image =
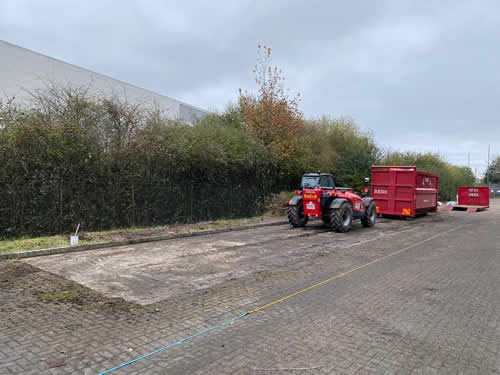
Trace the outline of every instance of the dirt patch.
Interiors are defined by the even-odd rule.
[[[91,233],[83,232],[79,235],[80,239],[87,241],[93,241],[98,239],[104,242],[111,241],[118,241],[134,239],[145,237],[150,237],[171,234],[176,233],[174,232],[161,229],[157,230],[148,230],[133,232],[115,232],[107,234],[102,234],[98,236]]]
[[[94,233],[90,232],[80,232],[79,236],[81,240],[95,242],[97,239],[103,242],[110,241],[117,241],[137,239],[145,237],[149,237],[169,235],[182,233],[225,228],[232,227],[236,228],[242,226],[255,225],[263,222],[264,218],[254,218],[250,219],[222,220],[212,221],[208,221],[190,224],[175,224],[167,226],[161,226],[156,228],[132,229],[114,230],[107,232]]]
[[[12,311],[17,308],[24,308],[41,304],[70,304],[79,309],[99,310],[110,311],[139,311],[145,309],[144,308],[131,302],[128,302],[120,298],[109,298],[105,297],[99,293],[72,281],[44,271],[25,263],[16,261],[5,261],[0,263],[0,287],[2,294],[2,303],[0,306],[0,312],[5,311]]]
[[[166,226],[147,227],[137,228],[136,227],[110,230],[95,232],[86,232],[83,227],[79,232],[79,244],[83,245],[116,241],[133,240],[143,238],[147,238],[208,230],[235,228],[283,221],[284,217],[254,217],[252,218],[228,219],[187,224],[174,224]],[[70,245],[70,237],[73,233],[65,233],[65,234],[50,236],[29,238],[25,237],[19,238],[4,238],[0,239],[0,254],[51,248],[66,247]]]

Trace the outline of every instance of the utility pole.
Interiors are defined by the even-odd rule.
[[[488,172],[490,163],[490,144],[488,144],[488,153],[487,168],[486,172],[487,186],[490,186],[489,180],[489,176]]]
[[[469,169],[470,167],[470,152],[468,152],[468,164],[467,165]]]

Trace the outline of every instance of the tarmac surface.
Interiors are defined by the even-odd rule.
[[[280,226],[92,251],[35,258],[19,262],[0,262],[0,374],[96,374],[326,280],[330,281],[118,370],[111,374],[478,374],[500,374],[500,205],[495,201],[490,210],[481,213],[441,212],[411,221],[381,219],[374,228],[364,228],[358,223],[347,235],[329,232],[319,224],[300,229]]]

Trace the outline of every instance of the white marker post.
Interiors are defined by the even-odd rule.
[[[78,233],[80,225],[79,223],[76,230],[74,236],[71,236],[70,240],[70,244],[73,245],[78,245],[79,241]]]

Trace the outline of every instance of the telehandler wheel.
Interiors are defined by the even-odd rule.
[[[298,202],[300,203],[297,205],[292,205],[288,207],[288,220],[290,224],[294,227],[304,227],[308,220],[308,216],[304,215],[304,211],[302,202]]]
[[[330,227],[333,231],[341,233],[348,232],[351,228],[353,217],[353,210],[351,206],[348,202],[344,202],[338,209],[332,209],[330,213]]]
[[[371,227],[375,225],[376,221],[377,214],[376,211],[376,206],[374,202],[373,201],[366,207],[364,215],[361,219],[361,222],[364,227]]]

